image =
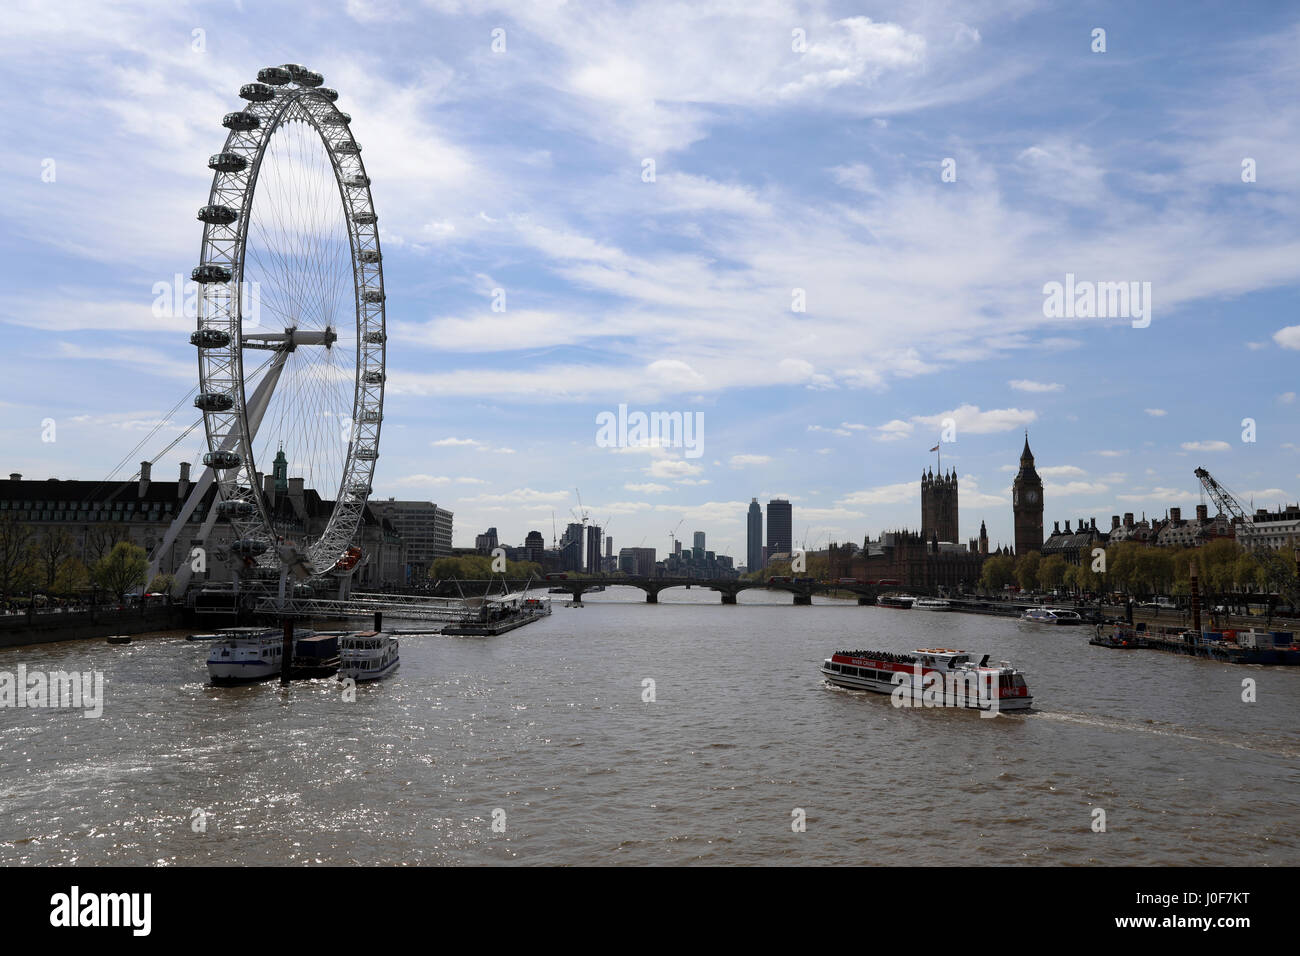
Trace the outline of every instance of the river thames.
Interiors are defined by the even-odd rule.
[[[711,591],[672,590],[648,606],[637,590],[611,589],[499,637],[402,636],[402,669],[390,680],[358,687],[352,703],[333,679],[217,689],[206,682],[207,643],[184,641],[184,632],[138,637],[128,646],[89,641],[0,650],[0,669],[104,671],[103,716],[87,720],[79,710],[0,710],[0,864],[546,864],[1297,865],[1300,765],[1300,674],[1295,669],[1232,665],[1147,651],[1091,648],[1086,628],[1028,628],[1012,620],[864,606],[825,599],[803,608],[769,592],[744,592],[737,606],[722,606]],[[822,658],[843,647],[907,652],[925,646],[954,647],[1022,667],[1036,701],[1033,712],[986,719],[971,711],[894,708],[887,696],[830,688],[817,671]],[[1256,681],[1256,702],[1242,702],[1245,678]],[[1105,832],[1094,832],[1095,808],[1105,810]]]

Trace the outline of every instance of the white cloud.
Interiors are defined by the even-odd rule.
[[[1159,408],[1146,408],[1144,410],[1147,415],[1154,417],[1162,417],[1167,415],[1167,411]]]
[[[670,490],[669,486],[657,483],[628,483],[624,485],[624,489],[645,494],[656,494],[666,492]]]
[[[762,465],[771,463],[771,456],[750,454],[732,455],[728,462],[731,468],[741,468],[753,465]]]
[[[913,424],[902,420],[894,419],[879,427],[873,437],[876,441],[896,441],[908,438],[913,434]]]
[[[1030,380],[1022,380],[1009,380],[1010,387],[1017,390],[1032,393],[1044,393],[1059,392],[1064,389],[1064,385],[1057,383],[1042,383]]]
[[[967,404],[951,410],[928,416],[913,416],[912,421],[934,427],[944,427],[948,419],[955,421],[958,437],[964,432],[974,434],[987,434],[1008,431],[1025,426],[1036,420],[1037,415],[1035,411],[1015,408],[981,410],[978,406]]]
[[[1045,478],[1056,477],[1078,477],[1087,474],[1083,469],[1077,466],[1069,465],[1061,465],[1055,466],[1038,467],[1037,470],[1040,475]]]
[[[703,471],[702,467],[680,459],[668,459],[655,460],[646,472],[650,477],[662,479],[671,479],[684,478],[700,474]]]
[[[1203,441],[1197,441],[1185,442],[1181,444],[1181,448],[1186,451],[1223,451],[1230,450],[1231,446],[1227,442],[1216,440],[1205,440]]]
[[[1300,325],[1286,327],[1281,329],[1273,335],[1273,340],[1280,346],[1286,349],[1300,350]]]

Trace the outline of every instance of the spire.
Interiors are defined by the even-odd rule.
[[[1033,455],[1028,442],[1027,428],[1025,431],[1025,440],[1021,458],[1021,462],[1029,461],[1031,464],[1033,460]]]

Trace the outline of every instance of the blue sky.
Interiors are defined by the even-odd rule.
[[[380,219],[388,297],[389,381],[376,495],[430,499],[454,511],[458,546],[493,524],[508,543],[571,518],[575,492],[621,546],[666,546],[669,529],[707,531],[709,547],[741,557],[749,498],[791,497],[796,539],[823,544],[919,523],[918,477],[948,417],[957,427],[943,460],[960,474],[962,539],[986,521],[994,543],[1011,541],[1010,484],[1026,427],[1046,484],[1046,522],[1195,505],[1198,464],[1260,507],[1300,498],[1300,309],[1299,11],[1289,4],[785,3],[350,2],[316,4],[15,3],[0,24],[6,135],[0,143],[4,266],[0,405],[9,470],[31,477],[102,478],[192,386],[197,375],[187,320],[154,318],[152,286],[196,265],[210,174],[204,162],[224,141],[220,120],[259,67],[294,61],[324,73],[362,146]],[[1045,318],[1043,286],[1069,273],[1086,280],[1151,282],[1153,311],[1145,329],[1124,318]],[[688,459],[679,448],[598,448],[595,416],[618,408],[704,413],[704,455]],[[187,442],[156,466],[160,478],[200,452]],[[807,311],[792,312],[792,289],[805,290]],[[1106,52],[1092,53],[1094,28],[1106,30]],[[490,310],[495,288],[506,290],[506,312]],[[57,441],[41,441],[44,419],[57,422]],[[191,424],[184,405],[164,434]],[[506,51],[492,52],[492,30],[505,30]],[[1245,158],[1255,160],[1256,182],[1241,181]],[[1256,421],[1256,441],[1242,441],[1244,418]]]

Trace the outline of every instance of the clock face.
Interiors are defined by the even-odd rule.
[[[1038,498],[1037,492],[1032,490],[1028,490],[1026,494],[1026,501],[1032,504],[1037,502]]]

